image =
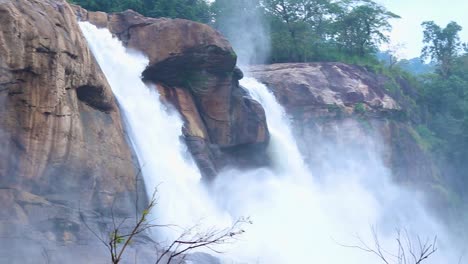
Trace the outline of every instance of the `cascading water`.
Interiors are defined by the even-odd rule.
[[[371,225],[378,226],[381,246],[390,251],[396,251],[393,234],[394,227],[407,228],[409,232],[430,236],[434,234],[441,236],[446,233],[423,209],[411,193],[397,187],[391,183],[389,174],[375,150],[369,149],[361,156],[352,151],[353,155],[341,157],[347,162],[341,167],[332,166],[321,175],[322,180],[317,182],[304,163],[293,136],[291,126],[283,109],[265,86],[250,78],[241,81],[254,98],[261,102],[265,109],[272,137],[269,152],[275,166],[271,169],[260,169],[247,171],[231,170],[222,173],[208,189],[200,181],[200,174],[180,140],[182,124],[180,117],[161,103],[156,88],[144,86],[139,76],[149,62],[144,56],[129,52],[105,29],[99,29],[87,23],[80,23],[81,28],[95,56],[106,76],[124,114],[130,138],[140,163],[149,196],[158,185],[159,203],[155,209],[160,222],[187,226],[192,226],[202,219],[206,225],[225,225],[242,216],[250,216],[254,224],[246,227],[246,234],[225,254],[227,263],[305,263],[346,263],[351,264],[380,263],[377,257],[359,250],[344,247],[339,244],[357,245],[356,234],[372,245]],[[439,254],[443,260],[435,259],[437,263],[449,263],[447,255]],[[439,248],[449,247],[442,236]],[[335,156],[345,155],[331,148]]]
[[[295,175],[299,177],[305,175],[307,170],[302,157],[300,153],[291,130],[291,124],[283,108],[276,100],[273,94],[269,92],[268,88],[251,77],[248,77],[240,80],[240,84],[247,88],[254,99],[261,103],[265,110],[268,118],[268,123],[271,139],[268,149],[270,157],[274,160],[274,166],[276,167],[276,171],[282,174]],[[287,156],[283,154],[287,152]]]
[[[379,263],[379,259],[375,256],[342,245],[362,246],[360,239],[372,247],[374,246],[374,229],[379,238],[380,244],[384,249],[394,253],[398,252],[395,229],[399,228],[407,230],[411,239],[417,240],[417,235],[421,235],[422,239],[437,234],[439,238],[439,257],[432,257],[431,261],[449,263],[451,247],[445,231],[421,206],[417,195],[392,183],[389,171],[383,164],[377,148],[379,144],[372,138],[367,138],[368,145],[343,149],[329,142],[314,146],[318,151],[322,149],[328,150],[328,158],[320,162],[328,165],[321,171],[320,182],[305,166],[292,133],[292,126],[283,108],[276,100],[267,87],[254,79],[248,77],[241,80],[241,85],[248,89],[252,97],[261,103],[266,113],[272,141],[269,147],[271,158],[278,168],[245,172],[239,171],[226,172],[217,178],[214,189],[218,196],[221,207],[236,215],[251,215],[254,221],[254,226],[247,230],[245,241],[240,243],[235,254],[250,263],[323,263]]]
[[[112,88],[125,118],[126,124],[130,139],[140,164],[149,199],[157,188],[158,205],[155,210],[159,224],[177,224],[183,227],[190,227],[202,220],[219,219],[216,209],[210,207],[210,202],[205,189],[201,183],[200,173],[187,151],[185,145],[181,143],[182,130],[183,122],[176,112],[169,109],[161,103],[157,90],[153,87],[147,87],[139,77],[148,64],[148,59],[138,53],[133,53],[126,50],[118,39],[112,37],[111,33],[106,29],[99,29],[87,22],[80,22],[80,26],[87,40],[92,51]]]

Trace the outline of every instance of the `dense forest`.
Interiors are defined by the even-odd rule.
[[[153,17],[161,17],[182,18],[210,24],[223,31],[223,20],[234,16],[246,20],[253,20],[253,16],[262,18],[261,22],[265,20],[270,31],[269,38],[271,42],[272,50],[268,62],[338,61],[353,61],[374,60],[374,54],[381,43],[388,42],[388,37],[383,33],[390,29],[389,19],[399,17],[373,1],[361,0],[332,1],[328,0],[241,0],[237,1],[223,0],[217,0],[210,4],[203,0],[110,0],[106,1],[88,0],[73,0],[72,2],[80,5],[89,10],[98,11],[114,12],[132,9],[146,16]],[[235,18],[232,22],[236,22]]]
[[[444,27],[429,20],[421,24],[421,33],[424,37],[424,47],[421,53],[421,57],[410,60],[399,60],[394,49],[380,51],[381,44],[389,42],[388,32],[391,28],[390,21],[400,17],[383,6],[369,0],[230,0],[216,0],[211,3],[201,0],[73,0],[72,2],[91,10],[113,12],[132,9],[148,17],[161,17],[182,18],[207,23],[229,36],[242,36],[244,28],[233,29],[226,27],[226,23],[242,20],[248,23],[260,17],[264,27],[268,29],[267,39],[272,46],[268,57],[253,59],[252,63],[332,61],[338,61],[365,66],[370,70],[388,76],[389,84],[386,89],[396,97],[404,97],[411,105],[402,117],[412,123],[424,146],[437,162],[444,180],[455,191],[447,191],[453,202],[459,205],[468,203],[468,195],[463,192],[468,186],[468,83],[468,45],[461,42],[459,35],[462,27],[453,21]],[[417,94],[407,94],[397,84],[399,79],[410,81]]]

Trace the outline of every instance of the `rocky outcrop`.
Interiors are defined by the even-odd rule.
[[[381,152],[387,165],[392,171],[395,178],[401,182],[426,183],[434,183],[437,173],[432,164],[431,157],[420,143],[419,137],[406,118],[406,102],[394,98],[386,88],[389,81],[387,77],[370,72],[363,67],[338,63],[287,63],[280,64],[252,66],[249,70],[249,74],[265,84],[269,87],[292,118],[299,147],[311,166],[318,168],[323,166],[323,159],[338,160],[335,153],[329,155],[320,151],[328,149],[332,144],[335,149],[345,152],[351,147],[353,151],[372,144],[371,140],[383,141],[385,147]]]
[[[157,84],[160,93],[179,110],[185,120],[184,134],[188,146],[205,176],[214,177],[219,169],[232,163],[244,166],[260,166],[268,163],[264,151],[269,139],[269,135],[264,112],[260,104],[253,100],[238,84],[238,80],[242,78],[242,72],[235,66],[237,58],[231,46],[222,35],[207,25],[181,19],[157,19],[144,17],[130,10],[121,13],[109,14],[97,12],[89,12],[79,7],[75,7],[75,11],[82,20],[86,20],[100,27],[106,27],[129,48],[143,52],[149,59],[149,64],[146,70],[142,73],[144,80]],[[245,157],[240,153],[251,153],[255,159]]]
[[[134,201],[136,169],[124,132],[119,111],[107,81],[93,57],[79,28],[73,11],[65,0],[17,0],[19,1],[0,1],[0,124],[0,200],[2,204],[0,215],[0,235],[3,245],[13,245],[12,240],[20,238],[43,245],[54,243],[77,243],[88,233],[80,220],[80,214],[108,215],[117,198],[116,213],[123,216],[128,208],[134,210]],[[31,254],[18,263],[38,263]],[[2,246],[1,258],[8,248]]]
[[[282,64],[275,64],[263,66],[252,66],[249,70],[250,74],[262,82],[270,86],[281,104],[290,111],[306,113],[308,108],[312,107],[325,109],[338,107],[350,113],[355,112],[354,106],[359,103],[363,104],[364,110],[383,111],[391,111],[401,109],[395,100],[388,95],[384,88],[386,81],[385,77],[370,73],[363,67],[339,63],[286,63]]]

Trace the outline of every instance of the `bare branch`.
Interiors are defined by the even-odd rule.
[[[397,229],[396,235],[397,249],[397,253],[392,253],[384,249],[380,243],[376,229],[372,227],[372,234],[374,245],[373,247],[369,246],[359,235],[355,236],[359,244],[355,245],[346,245],[338,243],[341,246],[349,248],[355,248],[365,252],[371,253],[377,256],[383,263],[390,264],[421,264],[437,251],[437,236],[432,240],[426,239],[423,243],[419,235],[414,239],[417,241],[418,247],[413,246],[414,242],[408,232],[404,229],[404,236],[402,239],[402,234],[400,230]]]

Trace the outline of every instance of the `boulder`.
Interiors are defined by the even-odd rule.
[[[269,135],[265,114],[261,105],[254,101],[237,81],[243,77],[241,70],[235,67],[237,58],[229,42],[218,32],[207,25],[182,19],[147,18],[131,10],[107,15],[107,22],[103,22],[105,17],[101,13],[87,11],[75,5],[75,12],[82,20],[86,20],[100,27],[106,27],[129,48],[140,51],[149,58],[149,65],[142,74],[144,81],[155,83],[164,98],[178,109],[185,121],[185,138],[188,146],[205,176],[213,177],[222,167],[234,163],[246,166],[264,166],[267,161],[265,150],[269,140]],[[243,160],[233,149],[241,150],[243,149],[256,150],[256,155],[263,158]]]

